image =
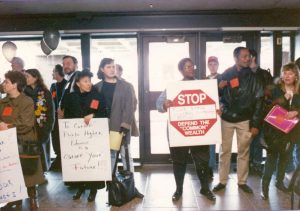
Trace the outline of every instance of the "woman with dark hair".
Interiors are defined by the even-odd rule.
[[[65,103],[65,107],[64,118],[82,118],[87,125],[92,118],[103,118],[107,117],[106,110],[105,98],[94,89],[91,82],[91,78],[93,75],[90,71],[86,70],[77,73],[75,78],[74,91],[66,95]],[[79,199],[82,194],[86,189],[90,189],[90,193],[88,197],[88,201],[90,202],[94,201],[97,193],[97,189],[101,189],[105,187],[105,183],[101,181],[99,182],[93,181],[88,182],[70,182],[72,186],[79,188],[73,198],[75,200]]]
[[[42,148],[42,163],[44,172],[48,171],[50,164],[50,134],[52,130],[54,122],[54,107],[52,97],[50,92],[44,83],[43,79],[40,73],[37,69],[29,69],[25,71],[25,75],[27,84],[25,91],[25,94],[33,99],[35,111],[36,123],[36,127],[39,141],[42,145],[41,150]]]
[[[265,167],[262,179],[262,190],[261,195],[262,199],[267,200],[269,197],[269,186],[273,173],[277,165],[277,180],[275,185],[280,191],[288,192],[288,189],[284,186],[283,179],[284,181],[285,170],[289,160],[292,149],[292,145],[299,140],[300,134],[300,127],[299,123],[287,134],[274,127],[267,123],[264,123],[264,133],[265,141],[267,145],[267,158],[265,163]],[[275,105],[278,105],[286,109],[288,112],[285,118],[289,119],[293,119],[295,117],[300,117],[300,100],[299,77],[299,71],[297,66],[293,63],[289,63],[282,67],[282,75],[279,84],[273,87],[271,91],[269,110]]]
[[[28,147],[28,142],[32,146],[39,146],[39,141],[36,136],[35,128],[34,105],[32,99],[27,96],[23,93],[24,88],[26,85],[26,80],[23,73],[16,71],[10,71],[5,74],[5,79],[3,83],[4,92],[8,95],[6,97],[0,100],[0,130],[5,130],[12,127],[16,127],[19,151],[20,154],[23,154],[26,147]],[[37,153],[36,159],[32,164],[34,167],[34,172],[31,174],[24,174],[24,178],[30,200],[30,204],[31,210],[37,210],[38,206],[37,196],[36,191],[36,185],[41,184],[44,182],[42,166],[40,157]],[[21,205],[21,200],[16,204]],[[12,205],[10,202],[7,207]],[[25,167],[23,164],[21,168]]]
[[[51,133],[52,140],[52,144],[56,157],[52,164],[51,165],[50,170],[56,170],[61,171],[61,164],[60,143],[59,136],[58,117],[57,112],[62,96],[64,88],[67,82],[64,78],[64,74],[63,67],[59,64],[57,64],[53,70],[53,79],[57,81],[56,82],[51,84],[50,90],[55,107],[55,120],[53,129]]]
[[[215,202],[216,198],[209,188],[209,145],[202,145],[204,146],[180,147],[170,147],[170,152],[173,163],[173,169],[176,185],[176,190],[173,195],[172,198],[173,201],[177,201],[181,198],[183,190],[183,186],[184,178],[186,170],[188,153],[191,152],[192,159],[193,159],[197,174],[201,184],[201,188],[200,193],[204,195],[208,199]],[[183,81],[195,80],[195,72],[194,65],[193,61],[189,58],[182,58],[178,64],[178,68],[183,77]],[[172,105],[172,101],[167,98],[165,90],[158,98],[156,103],[156,107],[158,111],[162,113],[166,112]]]
[[[100,93],[102,93],[105,99],[109,118],[109,130],[112,131],[119,132],[124,134],[126,143],[130,150],[130,136],[133,124],[135,107],[133,91],[132,90],[132,85],[124,80],[119,80],[116,76],[114,60],[110,58],[103,58],[100,63],[98,73],[97,72],[98,77],[101,81],[95,85],[96,90]],[[126,164],[123,169],[130,171],[134,174],[133,160],[131,156],[130,151],[128,149],[129,165],[129,170]],[[117,151],[111,149],[111,156],[112,170],[114,169],[114,165],[117,158],[116,157]],[[125,157],[125,147],[124,142],[120,149],[121,157]],[[145,196],[136,189],[135,192],[137,198],[142,198]]]

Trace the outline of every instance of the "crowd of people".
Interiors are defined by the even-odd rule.
[[[16,127],[19,151],[25,182],[30,200],[30,210],[37,210],[39,206],[37,195],[37,186],[47,182],[45,174],[48,170],[61,171],[61,156],[59,134],[58,119],[67,118],[82,118],[87,125],[92,118],[109,118],[109,130],[117,131],[125,135],[125,142],[128,147],[128,152],[130,160],[129,165],[129,170],[125,164],[124,168],[132,172],[134,171],[133,161],[130,151],[130,135],[139,136],[134,115],[137,107],[137,101],[133,86],[128,82],[121,78],[122,70],[122,65],[117,65],[119,74],[116,74],[114,60],[110,58],[104,58],[100,63],[97,75],[101,81],[95,85],[92,84],[91,79],[94,75],[88,70],[77,71],[77,67],[78,63],[76,58],[72,56],[64,56],[62,60],[62,65],[56,65],[53,70],[53,78],[56,82],[48,89],[44,82],[40,71],[36,69],[24,69],[24,61],[18,57],[13,58],[12,63],[12,70],[6,73],[4,82],[1,84],[0,91],[7,94],[4,98],[0,100],[0,109],[2,112],[0,116],[0,130],[5,130],[12,127]],[[87,200],[90,202],[94,201],[97,193],[97,189],[101,189],[105,187],[105,182],[93,181],[87,182],[65,182],[65,185],[70,186],[78,190],[73,196],[73,200],[78,200],[86,189],[91,189]],[[57,158],[51,163],[50,157],[50,139],[52,140],[52,145]],[[7,204],[4,208],[20,207],[22,201],[15,201]],[[112,167],[116,160],[116,150],[111,150]],[[26,159],[25,154],[29,152],[37,159]],[[125,152],[121,145],[121,158],[124,163]],[[145,196],[135,189],[136,197],[142,198]]]
[[[277,168],[276,187],[280,190],[285,192],[289,191],[284,184],[284,178],[287,166],[289,171],[293,171],[298,164],[300,155],[299,150],[300,132],[299,123],[288,135],[262,121],[274,105],[279,105],[288,110],[286,118],[300,117],[299,68],[300,58],[294,63],[290,63],[283,66],[279,82],[275,84],[270,72],[259,67],[257,63],[257,52],[244,47],[238,47],[233,51],[234,65],[220,74],[218,73],[219,61],[217,57],[211,55],[207,61],[210,73],[206,79],[217,79],[218,83],[220,110],[215,111],[221,118],[221,125],[222,141],[220,146],[218,171],[219,175],[219,182],[211,191],[210,183],[213,179],[216,168],[216,153],[215,145],[209,145],[185,147],[170,147],[176,189],[172,197],[172,201],[178,201],[182,197],[184,180],[189,154],[191,155],[201,186],[200,193],[212,202],[216,200],[215,193],[226,188],[231,162],[233,134],[237,133],[237,169],[238,187],[243,191],[249,194],[253,193],[252,189],[247,183],[249,168],[262,176],[262,187],[261,198],[267,201],[270,182],[273,173]],[[56,65],[53,70],[53,78],[56,82],[48,89],[43,80],[41,72],[36,69],[24,69],[24,61],[18,57],[12,58],[12,70],[5,73],[5,79],[0,87],[0,91],[7,94],[0,101],[0,131],[16,126],[19,151],[25,182],[30,200],[31,210],[36,210],[39,206],[36,187],[48,181],[44,174],[49,170],[61,171],[61,156],[59,134],[58,119],[67,118],[82,118],[87,125],[92,118],[109,118],[109,130],[123,133],[125,138],[120,150],[121,158],[125,169],[134,172],[133,160],[130,151],[130,137],[139,135],[134,114],[137,108],[137,100],[133,86],[122,77],[123,69],[121,65],[115,64],[113,59],[109,58],[102,59],[99,65],[97,76],[101,81],[94,85],[90,82],[93,75],[89,70],[78,71],[78,63],[76,58],[72,56],[63,56],[62,65]],[[73,196],[73,200],[78,200],[86,189],[91,190],[87,199],[90,203],[95,200],[97,189],[105,188],[105,183],[97,181],[87,182],[68,182],[64,184],[76,188],[77,192]],[[184,81],[196,80],[194,62],[189,58],[184,58],[178,62],[178,69],[182,75]],[[164,90],[157,100],[156,105],[159,112],[167,112],[172,105],[172,101],[168,99]],[[26,170],[26,158],[25,153],[29,148],[34,158],[30,160],[31,171]],[[56,156],[55,160],[51,164],[50,155],[50,146],[51,142]],[[112,170],[116,160],[117,152],[111,149],[111,156]],[[267,151],[267,157],[263,170],[262,165],[262,152],[264,147]],[[21,201],[7,203],[6,207],[20,206]],[[125,143],[128,147],[129,165],[126,165]],[[143,198],[143,194],[136,190],[136,197]]]
[[[288,63],[282,67],[280,79],[275,83],[269,71],[260,68],[257,62],[257,51],[243,47],[237,47],[233,52],[233,56],[235,64],[227,69],[222,74],[218,74],[219,61],[216,56],[208,56],[207,65],[210,72],[206,79],[217,79],[220,109],[216,111],[221,118],[221,125],[222,141],[220,146],[218,171],[219,177],[219,182],[211,191],[208,186],[209,182],[213,179],[216,162],[215,145],[205,146],[179,147],[170,147],[170,151],[173,164],[173,168],[176,185],[176,189],[172,197],[173,202],[181,198],[183,190],[183,183],[187,161],[187,153],[190,151],[201,186],[200,193],[210,200],[215,201],[216,199],[214,194],[226,188],[228,177],[230,172],[233,136],[236,132],[237,140],[237,184],[240,189],[246,193],[252,194],[253,190],[247,183],[249,168],[253,172],[262,177],[261,187],[262,185],[261,198],[265,200],[269,199],[269,188],[270,182],[273,172],[277,169],[276,187],[280,190],[285,192],[289,191],[284,182],[284,178],[287,166],[290,166],[289,171],[294,171],[299,163],[299,153],[300,127],[298,123],[290,133],[285,133],[265,122],[264,119],[268,113],[275,105],[279,105],[288,111],[284,118],[289,119],[300,117],[299,72],[300,58],[294,63]],[[183,58],[178,64],[178,70],[183,76],[182,80],[196,80],[195,75],[194,62],[188,58]],[[166,97],[166,91],[163,91],[157,100],[156,105],[159,112],[167,112],[172,105],[172,101]],[[268,152],[263,170],[262,166],[263,153],[263,148]]]

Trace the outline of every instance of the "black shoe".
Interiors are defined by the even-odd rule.
[[[145,196],[141,193],[135,188],[135,197],[141,199],[145,198],[143,197]]]
[[[242,189],[244,192],[249,193],[253,193],[253,190],[246,184],[239,184],[238,187]]]
[[[213,188],[213,192],[217,192],[225,188],[227,186],[224,184],[220,183]]]
[[[286,188],[284,184],[282,183],[284,182],[276,182],[275,186],[278,187],[276,188],[286,193],[288,193],[289,192],[288,188]]]
[[[201,188],[200,193],[205,196],[208,200],[215,201],[216,201],[216,197],[215,196],[209,189],[205,190],[206,189],[202,189]]]
[[[181,198],[182,194],[182,191],[178,191],[176,190],[173,195],[172,197],[172,201],[177,201]]]
[[[90,193],[88,197],[88,202],[93,202],[94,201],[97,194],[97,189],[92,189],[91,188]]]
[[[84,188],[82,188],[78,189],[78,190],[73,196],[73,200],[76,200],[80,198],[82,194],[85,190]]]

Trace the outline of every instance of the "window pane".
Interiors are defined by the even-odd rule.
[[[53,81],[52,76],[52,70],[56,64],[62,64],[62,57],[66,55],[70,55],[75,56],[78,60],[78,67],[81,68],[81,60],[80,39],[74,40],[61,40],[56,50],[52,51],[52,52],[48,57],[43,53],[40,46],[40,41],[13,41],[17,47],[17,52],[16,56],[21,57],[24,61],[25,65],[25,69],[35,68],[40,71],[45,82],[49,88]],[[0,60],[1,71],[0,73],[0,77],[2,80],[6,71],[11,70],[11,65],[4,57],[1,53]],[[0,42],[1,47],[5,41]]]
[[[283,65],[288,63],[292,60],[290,60],[291,56],[290,51],[290,37],[288,36],[283,36],[282,39],[282,63]]]
[[[260,61],[260,66],[264,69],[270,69],[270,72],[273,76],[273,37],[271,36],[262,36],[261,39],[261,44]]]
[[[234,65],[233,52],[235,48],[240,46],[245,47],[246,47],[246,42],[244,41],[240,43],[225,43],[221,41],[215,41],[217,42],[208,41],[210,42],[206,42],[206,75],[207,77],[210,73],[207,64],[208,57],[212,56],[216,56],[217,57],[219,62],[219,66],[218,73],[222,73],[228,68]]]
[[[170,154],[169,149],[167,135],[167,125],[168,113],[159,113],[158,111],[154,110],[150,112],[150,118],[151,138],[151,154]]]
[[[189,57],[189,42],[181,43],[173,43],[157,42],[149,43],[149,77],[150,83],[149,87],[150,91],[160,91],[164,90],[169,82],[179,81],[183,78],[177,68],[178,63],[182,58]]]

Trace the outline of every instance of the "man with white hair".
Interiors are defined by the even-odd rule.
[[[24,71],[24,65],[25,67],[24,63],[23,59],[22,59],[19,57],[13,57],[12,61],[11,62],[11,66],[13,71],[19,71],[23,73],[24,73],[25,69]]]

